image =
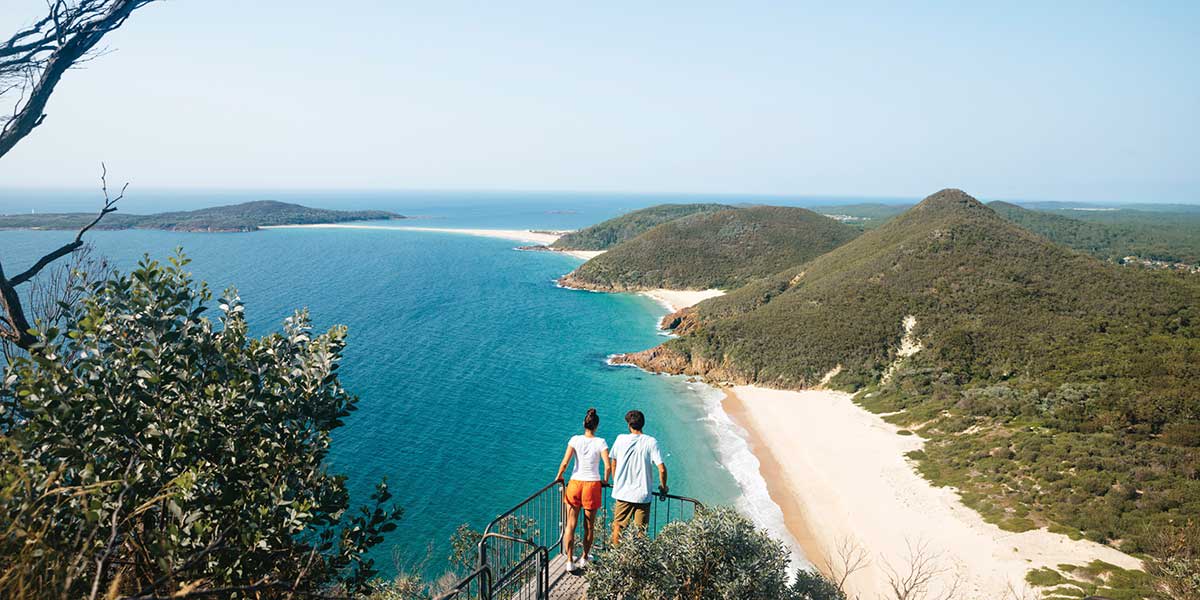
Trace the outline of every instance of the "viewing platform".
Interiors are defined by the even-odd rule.
[[[569,571],[567,558],[561,551],[566,511],[564,500],[565,484],[556,482],[547,485],[491,521],[483,531],[479,547],[478,567],[448,590],[437,596],[435,600],[582,600],[588,594],[585,572],[573,573]],[[690,520],[703,506],[695,499],[656,492],[651,505],[647,534],[653,537],[665,526],[673,522]],[[605,488],[602,505],[596,515],[594,554],[606,548],[611,534],[611,488]],[[584,519],[580,516],[576,538],[582,543]]]

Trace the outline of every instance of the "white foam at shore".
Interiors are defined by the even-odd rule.
[[[721,464],[731,473],[742,492],[736,503],[736,508],[754,522],[757,526],[766,530],[774,538],[783,542],[791,556],[791,567],[812,568],[810,562],[786,526],[782,509],[770,496],[766,482],[760,470],[760,462],[751,450],[747,439],[748,433],[725,412],[722,402],[725,395],[723,391],[700,382],[693,382],[686,385],[701,398],[706,414],[705,419],[716,441],[716,449]]]

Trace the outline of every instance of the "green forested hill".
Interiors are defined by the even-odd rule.
[[[137,215],[118,212],[108,215],[97,225],[95,229],[158,229],[182,231],[251,231],[263,226],[346,222],[351,221],[403,219],[401,215],[379,210],[357,211],[328,210],[275,201],[253,201],[239,204],[206,208],[197,210],[170,212],[147,215]],[[63,213],[54,214],[0,215],[0,228],[53,229],[78,229],[95,218],[95,213]]]
[[[816,385],[831,370],[842,368],[831,384],[846,388],[869,387],[868,407],[895,413],[889,419],[918,429],[929,440],[921,457],[922,470],[936,481],[961,487],[967,502],[1010,529],[1057,523],[1081,530],[1096,540],[1121,540],[1125,549],[1142,550],[1150,524],[1200,517],[1200,399],[1194,383],[1200,378],[1200,282],[1194,277],[1118,267],[1059,246],[1016,226],[959,190],[943,190],[897,218],[818,258],[699,305],[679,338],[627,359],[650,368],[788,388]],[[907,316],[916,318],[912,336],[923,348],[905,361],[896,362]],[[880,381],[893,362],[898,366],[888,382]]]
[[[730,288],[775,273],[788,266],[806,262],[854,238],[858,230],[806,209],[792,207],[758,206],[688,216],[662,224],[597,256],[563,278],[563,283],[575,287],[611,290],[656,288],[689,289]]]
[[[1071,216],[1064,216],[1063,211],[1049,212],[1026,209],[1006,202],[996,201],[987,205],[1005,218],[1054,242],[1088,253],[1105,260],[1119,260],[1127,256],[1136,256],[1148,259],[1195,264],[1200,263],[1200,216],[1194,212],[1118,210],[1106,211],[1071,211]]]
[[[635,237],[660,224],[690,215],[732,209],[732,206],[717,204],[662,204],[634,211],[575,232],[568,233],[552,243],[551,247],[562,250],[584,250],[589,251],[606,250],[617,244]]]

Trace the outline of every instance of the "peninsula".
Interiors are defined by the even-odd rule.
[[[108,215],[93,228],[99,230],[153,229],[162,230],[196,232],[248,232],[271,226],[339,223],[355,221],[400,220],[408,217],[391,212],[377,210],[349,211],[313,208],[291,203],[265,200],[187,211],[166,212],[147,215],[127,214],[118,212]],[[95,218],[95,213],[36,213],[32,214],[0,215],[0,229],[72,230],[81,228]]]

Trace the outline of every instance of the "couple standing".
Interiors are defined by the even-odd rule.
[[[614,505],[611,544],[618,544],[621,531],[631,522],[643,529],[647,527],[654,480],[657,473],[659,491],[668,492],[666,469],[655,438],[644,434],[645,417],[641,411],[631,410],[624,416],[630,433],[618,435],[610,451],[605,439],[594,435],[600,422],[596,409],[590,408],[584,418],[584,434],[574,436],[570,439],[556,478],[560,482],[573,457],[575,462],[564,496],[567,511],[562,549],[568,560],[572,572],[586,568],[593,544],[596,513],[602,504],[603,487],[612,480]],[[574,559],[575,531],[581,509],[585,517],[583,551],[578,560]]]

